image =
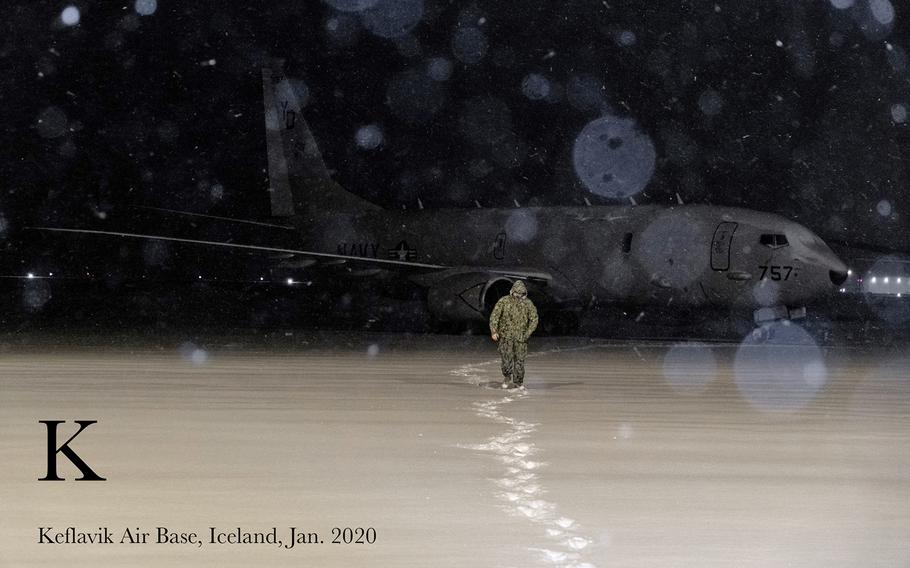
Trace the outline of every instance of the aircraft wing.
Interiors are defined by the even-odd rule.
[[[63,233],[138,240],[176,243],[212,247],[216,247],[251,252],[270,253],[332,261],[359,262],[383,266],[434,269],[445,269],[449,267],[441,265],[385,259],[336,254],[279,247],[176,237],[171,236],[128,232],[56,227],[27,227],[27,229],[41,232],[54,233]]]
[[[6,274],[7,277],[47,277],[52,273],[54,278],[100,278],[110,270],[125,271],[121,279],[153,279],[148,266],[166,264],[162,258],[178,257],[188,279],[248,281],[284,279],[301,275],[302,270],[344,272],[352,276],[372,276],[381,272],[406,278],[421,286],[431,287],[446,280],[468,274],[524,280],[542,287],[550,285],[554,278],[549,272],[522,267],[482,266],[454,266],[443,264],[379,258],[315,251],[295,247],[289,244],[292,235],[282,235],[282,229],[293,229],[285,226],[234,219],[223,220],[259,225],[256,232],[238,236],[234,233],[214,233],[221,239],[180,235],[192,229],[206,235],[212,235],[211,229],[202,230],[196,222],[182,231],[158,231],[117,229],[47,226],[28,226],[26,231],[56,240],[58,246],[49,248],[58,262],[31,267],[25,260],[20,274]],[[239,254],[244,258],[235,264],[245,265],[229,275],[231,262]],[[177,214],[200,216],[192,213],[169,211]],[[131,258],[133,270],[122,268],[130,265]],[[272,274],[266,279],[258,274]]]
[[[27,243],[22,249],[36,252],[23,255],[14,263],[7,259],[1,277],[27,279],[38,278],[100,280],[116,285],[128,281],[199,281],[247,283],[285,283],[344,277],[367,277],[381,274],[406,276],[415,273],[444,271],[450,268],[444,265],[401,260],[365,257],[308,250],[294,246],[295,232],[285,232],[276,227],[254,227],[252,231],[232,231],[196,224],[173,230],[155,231],[141,225],[132,230],[128,228],[84,228],[76,226],[26,226],[21,238]]]

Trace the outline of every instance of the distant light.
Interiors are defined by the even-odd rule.
[[[73,26],[77,25],[80,21],[81,17],[79,9],[72,5],[65,8],[62,12],[60,17],[63,24],[69,26]]]
[[[885,277],[883,281],[884,281],[885,284],[888,284],[889,282],[889,277]]]
[[[852,270],[848,269],[847,274],[849,276],[853,275],[852,274]]]
[[[152,15],[156,11],[157,7],[157,0],[136,0],[134,6],[135,11],[140,15],[145,16]]]
[[[877,277],[872,277],[871,281],[872,283],[876,283],[877,279]]]
[[[35,277],[33,273],[28,273],[27,276],[28,279],[34,279]]]
[[[896,297],[897,296],[899,298],[901,297],[901,293],[897,293]]]
[[[897,280],[897,283],[900,284],[902,283],[902,278],[899,277]]]
[[[264,281],[264,277],[260,277],[259,279],[260,281]]]
[[[53,276],[53,272],[49,272],[49,276],[53,277],[51,276]]]
[[[294,283],[293,279],[292,278],[288,278],[287,280],[287,284],[289,285],[293,285]]]
[[[779,47],[783,47],[784,44],[783,43],[781,40],[776,40],[775,43],[776,46]]]

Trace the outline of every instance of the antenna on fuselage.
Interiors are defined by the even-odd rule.
[[[629,199],[631,203],[633,206],[637,206],[637,203],[633,196],[630,196]]]
[[[675,194],[679,205],[684,205],[684,203],[679,193],[677,191]]]
[[[475,199],[474,202],[476,208],[482,208],[482,207],[479,201]]]
[[[417,198],[418,206],[420,210],[423,210],[424,208],[423,204],[420,198],[418,196]]]
[[[586,205],[586,206],[591,207],[592,205],[590,201],[587,197],[584,197],[584,201]]]
[[[516,208],[520,208],[521,206],[519,202],[515,199],[513,197],[513,201]]]

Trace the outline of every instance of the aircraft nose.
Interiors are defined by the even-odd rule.
[[[848,275],[846,271],[834,270],[829,270],[829,277],[832,283],[836,286],[841,286],[846,280]]]

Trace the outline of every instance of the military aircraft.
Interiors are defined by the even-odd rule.
[[[178,220],[143,228],[105,223],[92,227],[38,224],[29,228],[42,234],[93,240],[142,241],[146,252],[171,245],[199,248],[199,254],[215,257],[226,249],[242,252],[260,262],[282,268],[290,283],[304,280],[320,270],[353,278],[395,277],[425,289],[427,310],[439,321],[479,321],[485,319],[495,303],[518,278],[525,281],[540,311],[576,315],[596,305],[611,304],[693,308],[717,307],[750,313],[756,322],[805,316],[806,305],[835,292],[847,277],[847,267],[818,236],[804,226],[777,215],[741,208],[683,204],[671,207],[643,205],[445,209],[388,211],[343,189],[331,179],[292,87],[279,63],[262,70],[270,187],[271,219],[218,219],[255,231],[255,238],[214,238],[193,232],[207,216],[170,210]],[[98,277],[98,272],[81,266],[75,276]]]

